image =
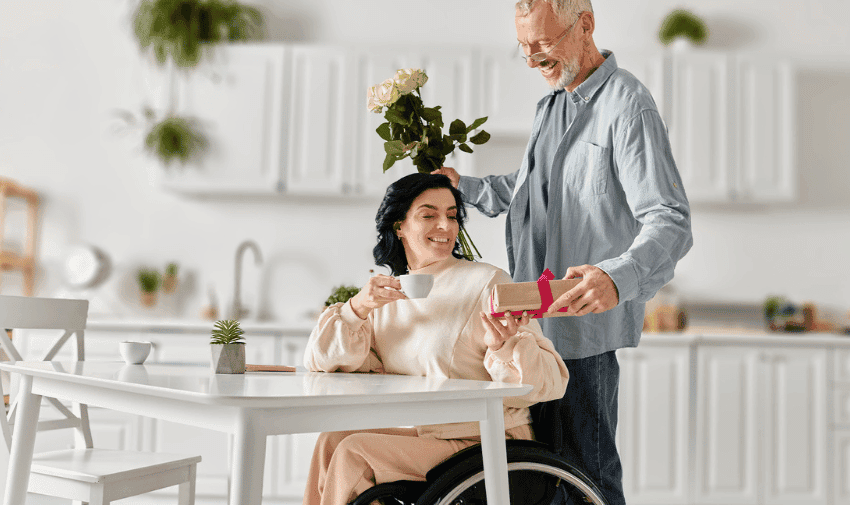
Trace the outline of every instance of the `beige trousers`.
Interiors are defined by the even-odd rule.
[[[363,492],[376,484],[401,480],[415,480],[424,481],[427,471],[460,450],[479,443],[479,439],[454,439],[446,440],[419,436],[414,428],[390,428],[384,429],[334,432],[322,433],[317,440],[312,459],[303,501],[303,505],[345,505]],[[530,424],[506,430],[506,439],[533,439]]]

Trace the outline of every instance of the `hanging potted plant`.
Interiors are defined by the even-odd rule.
[[[237,320],[220,320],[215,322],[211,340],[211,366],[215,374],[241,374],[245,372],[245,350],[244,333]]]
[[[668,46],[672,43],[680,44],[680,43],[696,45],[702,45],[708,37],[708,30],[701,18],[686,10],[680,9],[676,9],[666,16],[661,25],[658,36],[661,43]]]
[[[201,131],[188,119],[174,115],[170,115],[153,126],[145,139],[145,147],[148,152],[161,160],[164,166],[169,166],[175,161],[185,164],[192,159],[200,157],[207,145],[206,139]]]
[[[161,278],[160,273],[154,270],[141,269],[137,273],[137,279],[141,294],[141,304],[146,307],[151,307],[156,304],[157,298],[157,292],[160,286]]]
[[[261,38],[263,33],[263,16],[257,9],[232,0],[143,0],[136,10],[133,21],[134,34],[143,52],[151,51],[159,64],[164,66],[170,58],[178,67],[188,68],[193,67],[201,60],[204,48],[208,48],[217,43],[253,40]]]

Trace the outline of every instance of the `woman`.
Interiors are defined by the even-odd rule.
[[[310,371],[369,372],[533,384],[532,392],[522,397],[504,399],[506,438],[532,439],[528,406],[564,396],[569,374],[550,341],[543,336],[539,325],[525,314],[518,321],[508,317],[503,323],[488,314],[488,299],[493,285],[512,282],[507,273],[493,266],[461,259],[457,237],[466,217],[460,195],[446,176],[415,173],[396,181],[388,189],[376,217],[378,242],[373,252],[377,265],[389,266],[393,274],[433,274],[434,284],[426,299],[406,299],[397,278],[383,275],[374,276],[349,302],[334,304],[325,310],[310,337],[303,362]],[[374,484],[399,480],[422,480],[429,469],[461,449],[480,442],[477,422],[374,430],[321,433],[315,448],[303,504],[339,505],[347,503]]]

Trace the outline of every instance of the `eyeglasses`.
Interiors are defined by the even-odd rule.
[[[571,26],[567,29],[562,37],[558,41],[549,51],[543,52],[538,52],[528,56],[521,54],[520,56],[526,63],[530,60],[533,62],[541,64],[547,60],[548,60],[550,54],[570,32],[580,18],[582,13],[579,13],[578,17]]]

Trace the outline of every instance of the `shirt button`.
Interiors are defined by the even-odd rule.
[[[589,101],[589,97],[584,97],[585,102],[586,101]]]

